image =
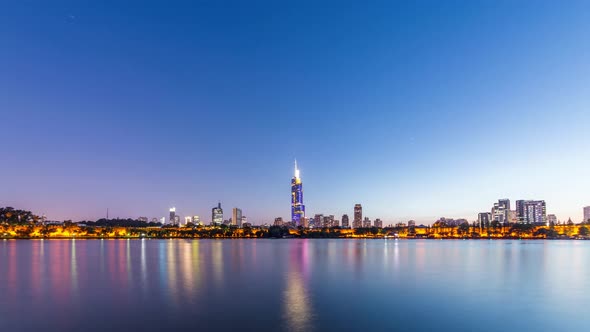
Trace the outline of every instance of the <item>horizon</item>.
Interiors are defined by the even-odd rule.
[[[181,216],[197,215],[208,224],[212,207],[221,202],[226,219],[237,206],[252,224],[271,223],[277,216],[289,220],[292,161],[296,158],[301,174],[306,215],[353,215],[354,204],[362,203],[364,216],[381,219],[385,225],[414,220],[419,224],[431,224],[441,217],[477,220],[477,213],[489,211],[498,198],[546,200],[548,213],[562,220],[582,221],[582,207],[590,206],[588,166],[590,71],[590,42],[590,4],[586,2],[482,2],[350,3],[337,6],[324,2],[276,3],[269,1],[227,4],[179,2],[127,3],[107,2],[93,7],[75,2],[59,1],[29,6],[20,3],[0,4],[0,20],[6,33],[0,61],[0,98],[6,159],[0,166],[4,185],[0,195],[0,205],[28,210],[52,220],[96,220],[107,215],[128,218],[167,216],[168,208],[175,206]]]

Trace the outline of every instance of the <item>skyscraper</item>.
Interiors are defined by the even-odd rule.
[[[371,220],[367,217],[365,217],[363,221],[363,227],[366,228],[370,228],[371,226]]]
[[[520,223],[537,224],[541,224],[545,225],[547,223],[546,208],[546,204],[544,200],[517,200],[516,203],[516,209],[517,217]]]
[[[233,208],[232,213],[232,222],[231,224],[240,228],[241,228],[242,222],[242,210],[238,208]]]
[[[492,209],[491,216],[492,214],[492,220],[495,221],[499,222],[501,224],[507,224],[509,223],[510,205],[510,200],[508,199],[500,199],[499,198],[498,203],[495,203]]]
[[[217,206],[212,209],[212,224],[217,226],[222,224],[223,222],[223,211],[221,207],[221,203],[219,201],[218,206]]]
[[[344,214],[341,219],[342,223],[342,228],[348,228],[350,227],[349,222],[349,218],[347,214]]]
[[[353,228],[361,228],[363,219],[362,218],[362,208],[361,204],[355,204],[354,211],[354,217],[353,224]]]
[[[590,206],[587,206],[583,208],[583,222],[590,222]]]
[[[294,176],[291,181],[291,213],[292,217],[291,220],[295,226],[300,226],[304,217],[305,219],[305,206],[303,203],[303,194],[302,183],[299,170],[297,166],[297,162],[295,160],[295,169]]]
[[[175,224],[176,216],[176,211],[175,207],[171,207],[169,211],[169,223],[171,224]]]

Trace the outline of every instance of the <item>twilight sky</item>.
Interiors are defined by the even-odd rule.
[[[108,206],[111,217],[162,217],[173,204],[181,215],[197,214],[209,223],[211,209],[220,199],[227,219],[236,205],[256,224],[289,217],[290,183],[295,157],[300,165],[308,216],[319,213],[351,216],[354,203],[362,203],[367,217],[383,219],[385,224],[412,219],[429,224],[442,216],[476,219],[477,212],[488,211],[496,199],[546,199],[548,211],[563,219],[582,220],[582,207],[590,203],[590,1],[265,1],[55,1],[3,1],[0,5],[0,116],[1,122],[0,205],[31,210],[55,220],[102,218]]]

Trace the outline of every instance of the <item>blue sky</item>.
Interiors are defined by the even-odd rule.
[[[0,204],[28,209],[53,219],[93,219],[104,216],[107,206],[115,217],[162,217],[173,204],[181,215],[197,214],[209,222],[211,209],[220,199],[228,217],[236,205],[256,224],[289,216],[290,182],[294,157],[299,162],[308,214],[351,214],[355,203],[363,204],[366,215],[390,223],[414,219],[427,224],[442,216],[475,219],[479,211],[488,211],[497,198],[547,200],[548,211],[563,219],[581,220],[583,206],[590,205],[588,166],[590,159],[590,6],[587,1],[372,1],[250,1],[124,1],[86,2],[11,1],[0,4],[0,106],[3,160],[0,164]]]

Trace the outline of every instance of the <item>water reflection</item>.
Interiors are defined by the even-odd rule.
[[[84,330],[91,331],[223,331],[250,330],[255,331],[368,330],[405,330],[428,331],[440,328],[441,322],[457,331],[543,331],[585,331],[587,327],[583,308],[587,307],[588,297],[584,290],[590,287],[589,272],[590,242],[554,241],[464,241],[300,240],[69,240],[15,241],[0,242],[0,332],[38,331],[53,332]],[[419,319],[408,319],[408,315],[415,313]]]
[[[288,264],[288,269],[285,278],[286,288],[284,292],[284,299],[283,303],[284,311],[284,317],[287,323],[287,330],[292,331],[309,331],[311,327],[312,313],[311,301],[309,291],[307,286],[309,274],[308,273],[308,250],[309,240],[301,240],[299,245],[295,245],[291,246]]]

